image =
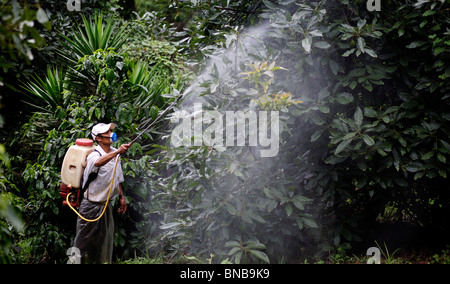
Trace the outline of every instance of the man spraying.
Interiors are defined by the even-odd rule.
[[[127,209],[127,204],[123,192],[121,184],[124,180],[122,169],[120,163],[116,164],[119,155],[126,153],[131,144],[122,144],[118,150],[110,146],[117,139],[117,135],[111,131],[117,126],[113,123],[107,124],[101,123],[94,126],[91,133],[94,139],[98,144],[94,151],[87,157],[87,162],[83,177],[83,187],[88,183],[79,210],[80,215],[88,219],[94,219],[101,215],[109,195],[111,200],[119,197],[119,207],[118,212],[124,214]],[[112,257],[114,230],[114,222],[110,203],[109,201],[103,216],[98,221],[90,222],[78,217],[74,246],[80,250],[81,256],[81,263],[111,263]],[[114,180],[113,187],[109,188],[113,178]],[[95,172],[95,178],[89,177]]]

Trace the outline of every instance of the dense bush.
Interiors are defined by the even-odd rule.
[[[274,158],[262,158],[259,151],[265,147],[182,146],[172,148],[166,120],[145,135],[122,160],[126,177],[125,190],[130,206],[130,215],[117,219],[116,252],[126,258],[137,253],[180,255],[188,253],[210,257],[215,262],[294,262],[320,256],[335,248],[347,249],[361,241],[371,241],[370,229],[379,221],[404,222],[443,234],[448,232],[449,195],[446,182],[449,174],[449,66],[448,1],[384,1],[380,12],[368,12],[365,1],[177,1],[171,7],[164,0],[137,2],[138,7],[154,10],[133,13],[127,22],[122,22],[116,2],[85,5],[85,14],[101,8],[106,13],[99,26],[100,17],[83,18],[83,12],[75,16],[82,25],[58,32],[42,27],[42,34],[51,46],[39,52],[37,67],[51,63],[52,67],[39,69],[21,85],[36,99],[30,102],[38,108],[19,129],[9,142],[11,166],[4,167],[1,190],[9,196],[1,199],[1,246],[15,248],[2,257],[6,261],[62,261],[73,237],[75,216],[60,205],[58,194],[60,165],[66,150],[79,137],[87,137],[92,126],[99,121],[113,121],[119,125],[119,144],[128,142],[189,85],[183,103],[173,115],[174,120],[192,112],[194,103],[202,103],[203,110],[234,111],[280,111],[280,149]],[[90,36],[88,28],[105,30],[105,45],[79,45]],[[67,26],[67,14],[55,13],[50,6],[47,11],[53,27]],[[1,59],[13,62],[13,58],[2,53]],[[13,206],[23,213],[14,214]],[[5,166],[10,163],[4,155]]]
[[[333,247],[350,248],[350,244],[368,238],[369,229],[390,210],[389,220],[399,220],[427,228],[447,228],[445,221],[449,208],[449,197],[445,184],[449,169],[448,164],[448,68],[444,62],[448,61],[449,37],[445,27],[448,3],[423,1],[413,5],[390,1],[380,13],[368,12],[364,2],[336,1],[305,2],[283,1],[279,6],[263,0],[266,7],[260,18],[269,20],[267,25],[246,32],[264,44],[257,47],[246,42],[239,32],[227,36],[224,44],[231,52],[216,51],[211,64],[189,96],[209,109],[249,111],[252,99],[261,101],[262,88],[249,85],[239,76],[240,72],[263,74],[249,70],[245,63],[259,69],[257,62],[272,61],[288,70],[266,78],[260,77],[261,86],[266,85],[272,93],[288,91],[305,103],[289,105],[282,121],[282,142],[279,155],[269,160],[257,159],[252,149],[236,147],[219,152],[205,146],[182,149],[166,149],[167,156],[158,163],[169,172],[168,176],[148,185],[155,194],[150,198],[156,207],[153,212],[163,218],[162,234],[157,235],[162,241],[149,240],[150,245],[171,245],[174,252],[189,248],[194,253],[213,253],[220,259],[229,258],[234,261],[293,261],[327,251]]]
[[[88,18],[69,35],[62,35],[60,45],[66,48],[58,51],[60,62],[64,62],[64,66],[49,68],[45,77],[36,75],[23,85],[24,91],[28,93],[38,109],[13,140],[10,147],[20,148],[14,161],[25,166],[20,178],[27,190],[21,192],[26,204],[22,210],[23,218],[26,224],[26,233],[24,238],[31,248],[23,261],[62,261],[74,237],[75,219],[72,213],[62,206],[58,191],[60,183],[60,169],[66,150],[78,138],[90,137],[90,130],[96,123],[108,121],[117,123],[120,137],[118,144],[126,142],[141,129],[145,127],[170,103],[177,88],[182,88],[182,81],[178,78],[183,71],[176,69],[179,75],[173,76],[172,70],[164,71],[159,62],[151,61],[147,58],[136,58],[120,49],[126,40],[138,41],[143,35],[131,36],[124,25],[120,26],[115,17],[103,18],[101,14]],[[156,139],[161,122],[143,136],[146,142],[139,141],[131,147],[127,158],[123,158],[123,164],[126,174],[134,176],[141,170],[146,168],[145,157],[140,161],[150,141]],[[176,55],[171,58],[160,57],[165,62],[171,62],[170,67],[175,68],[178,59]],[[123,236],[119,233],[117,237],[118,247],[124,247]],[[137,47],[128,46],[127,51],[132,55],[139,51]],[[170,49],[170,44],[161,42],[166,45]],[[29,158],[22,161],[19,157]],[[37,158],[30,150],[38,154]]]
[[[423,226],[447,227],[443,218],[448,210],[448,195],[444,185],[449,168],[446,161],[448,154],[448,97],[447,68],[444,63],[448,58],[448,33],[445,28],[448,1],[421,1],[415,4],[401,3],[395,0],[384,4],[381,12],[375,13],[367,11],[364,1],[322,2],[278,6],[268,5],[269,11],[262,16],[270,19],[275,39],[270,45],[279,49],[285,45],[278,63],[291,71],[286,78],[287,82],[298,82],[293,93],[301,95],[304,101],[301,118],[306,122],[303,134],[313,142],[307,147],[311,152],[312,169],[315,176],[308,181],[306,187],[318,193],[322,204],[330,210],[322,219],[335,219],[336,228],[322,227],[333,245],[337,245],[358,240],[365,235],[388,204],[398,207],[396,218]]]

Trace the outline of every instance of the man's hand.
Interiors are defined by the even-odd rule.
[[[118,150],[119,154],[125,154],[128,150],[131,145],[132,144],[122,144]]]
[[[125,213],[127,210],[127,205],[126,200],[124,196],[121,196],[119,199],[120,206],[118,210],[119,213],[125,214]]]

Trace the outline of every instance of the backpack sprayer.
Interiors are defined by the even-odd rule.
[[[96,178],[97,173],[91,173],[83,188],[82,179],[87,162],[86,160],[88,155],[94,151],[93,140],[89,139],[77,139],[76,144],[70,147],[65,156],[61,171],[61,178],[62,182],[60,188],[60,196],[64,199],[63,204],[69,206],[82,220],[89,222],[96,222],[102,217],[106,210],[114,184],[114,179],[118,163],[120,158],[120,154],[116,156],[116,160],[107,199],[102,212],[96,219],[85,219],[75,208],[80,206],[84,191],[88,189],[90,182]],[[134,143],[151,127],[162,117],[182,98],[184,94],[182,94],[149,125],[129,143],[130,147]]]

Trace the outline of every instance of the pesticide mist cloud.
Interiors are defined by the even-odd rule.
[[[204,64],[205,68],[184,93],[183,100],[176,111],[171,114],[170,146],[181,156],[183,152],[189,158],[197,147],[206,147],[207,157],[196,163],[205,163],[205,169],[192,170],[191,163],[187,166],[177,163],[176,170],[181,173],[186,173],[195,180],[196,188],[202,187],[197,196],[191,191],[190,195],[195,196],[181,212],[196,212],[186,220],[176,214],[165,221],[164,228],[178,229],[190,228],[190,247],[193,252],[208,251],[225,258],[234,242],[256,247],[254,253],[266,262],[265,253],[274,256],[288,257],[304,247],[306,242],[312,244],[320,237],[314,234],[300,232],[299,228],[317,228],[315,217],[319,214],[304,189],[297,189],[302,182],[301,177],[310,176],[308,168],[294,164],[293,159],[304,156],[308,149],[300,149],[300,153],[289,153],[283,148],[287,145],[295,145],[303,135],[299,124],[296,133],[290,133],[285,130],[290,115],[287,106],[301,102],[298,95],[289,91],[298,89],[298,82],[287,82],[286,77],[287,70],[277,65],[278,51],[268,51],[267,44],[270,40],[270,24],[262,25],[227,36],[225,47],[216,50]],[[255,70],[259,68],[263,70],[259,76]],[[207,172],[198,176],[193,172]],[[295,172],[295,180],[288,175]],[[237,253],[230,258],[237,261]]]
[[[185,111],[180,111],[172,116],[171,123],[178,124],[171,133],[171,146],[178,147],[182,145],[187,147],[194,146],[210,146],[221,152],[228,147],[243,147],[247,145],[253,147],[261,146],[270,148],[260,150],[260,157],[273,157],[278,154],[279,146],[279,111],[270,111],[269,115],[267,111],[257,111],[250,110],[245,113],[242,111],[226,111],[224,115],[217,110],[203,111],[202,104],[198,103],[194,103],[194,113],[190,114]],[[270,120],[270,135],[268,135],[268,128]],[[248,139],[246,138],[248,133]]]
[[[226,84],[236,80],[246,63],[252,62],[250,54],[257,55],[261,58],[268,57],[261,48],[262,41],[268,30],[268,25],[260,25],[238,35],[228,35],[226,44],[228,48],[219,49],[211,58],[206,65],[208,66],[187,90],[184,95],[185,99],[179,110],[172,114],[171,121],[174,127],[171,134],[171,146],[175,147],[184,146],[210,146],[221,153],[227,147],[240,147],[247,146],[260,148],[260,157],[270,158],[278,154],[280,142],[279,110],[255,110],[253,101],[243,103],[235,98],[241,96],[254,96],[250,90],[233,82],[230,94],[224,94],[218,91],[221,84]],[[209,95],[218,96],[221,102],[226,104],[225,106],[213,105],[204,98]],[[210,81],[214,82],[207,88],[203,87],[204,83]]]

